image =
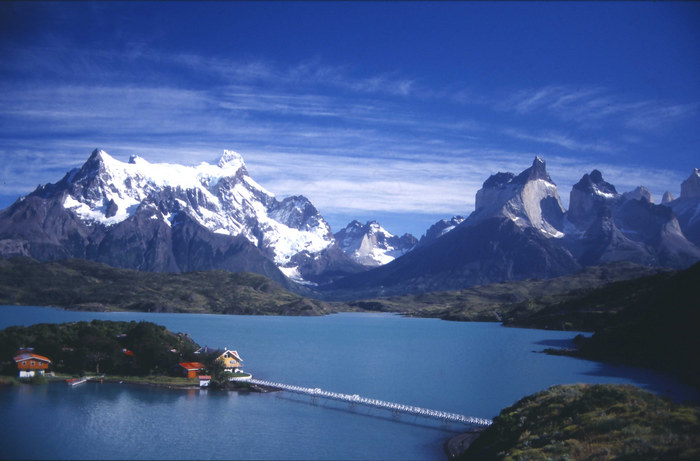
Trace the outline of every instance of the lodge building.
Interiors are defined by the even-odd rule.
[[[33,377],[38,374],[43,376],[51,363],[51,359],[31,352],[21,351],[14,358],[18,368],[20,378],[26,378]]]

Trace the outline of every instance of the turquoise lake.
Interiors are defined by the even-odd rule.
[[[244,369],[260,379],[322,389],[491,419],[522,397],[558,383],[630,383],[679,401],[700,399],[698,392],[670,377],[646,370],[543,354],[543,348],[569,345],[576,332],[506,328],[494,323],[467,323],[405,317],[387,314],[338,314],[319,317],[222,316],[218,315],[78,312],[28,306],[0,306],[0,327],[97,319],[116,320],[146,320],[164,325],[172,331],[189,333],[198,344],[238,350],[244,361]],[[190,390],[174,390],[119,384],[84,384],[73,388],[59,383],[42,386],[0,387],[0,459],[446,459],[442,444],[466,426],[427,421],[419,417],[395,416],[386,411],[303,397],[281,392],[263,394]]]

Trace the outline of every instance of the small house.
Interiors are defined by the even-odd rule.
[[[221,352],[221,350],[220,349],[216,349],[210,348],[209,347],[205,345],[194,352],[194,354],[198,355],[203,354],[207,354]]]
[[[192,379],[197,378],[199,372],[205,370],[205,365],[199,362],[184,362],[178,364],[183,370],[187,377]]]
[[[225,371],[234,373],[238,371],[242,366],[242,360],[237,352],[226,349],[219,357],[215,360],[223,364]]]
[[[19,378],[25,378],[32,377],[38,374],[43,376],[52,361],[48,358],[31,352],[21,351],[18,355],[13,358],[16,363],[19,371]]]
[[[211,376],[209,375],[200,375],[198,376],[199,380],[199,386],[202,387],[209,387],[210,382],[211,380]]]

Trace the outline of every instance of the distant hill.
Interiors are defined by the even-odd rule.
[[[573,274],[550,279],[532,279],[484,285],[461,290],[426,293],[416,295],[394,296],[349,302],[348,304],[358,309],[391,312],[398,312],[419,317],[434,317],[449,320],[472,321],[496,321],[510,324],[521,318],[527,319],[546,307],[568,300],[575,300],[594,289],[612,282],[642,277],[658,273],[660,269],[655,269],[633,263],[617,262],[600,266],[588,267]],[[562,322],[549,328],[560,329],[581,329],[581,326]]]
[[[653,276],[611,284],[592,291],[585,296],[546,308],[530,318],[517,321],[514,325],[539,327],[567,322],[579,325],[595,326],[595,334],[590,338],[580,338],[578,350],[566,352],[570,355],[597,360],[609,361],[652,368],[669,372],[700,388],[700,362],[697,357],[700,346],[700,336],[697,329],[700,324],[700,304],[698,296],[698,287],[700,283],[700,262],[689,269],[672,273],[664,273]]]
[[[632,460],[697,460],[700,453],[700,410],[695,407],[674,404],[651,393],[631,386],[613,385],[578,385],[553,386],[547,390],[524,398],[512,406],[505,409],[459,459],[463,460],[560,459],[596,460],[601,459]]]
[[[118,269],[99,263],[75,259],[41,263],[28,258],[17,257],[5,260],[0,259],[0,304],[13,304],[55,306],[79,310],[120,310],[154,312],[170,312],[275,315],[320,315],[329,313],[335,310],[329,303],[305,298],[286,290],[277,283],[257,274],[220,271],[194,272],[181,274],[144,272],[126,269]]]

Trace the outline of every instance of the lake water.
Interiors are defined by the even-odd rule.
[[[189,333],[198,344],[239,350],[246,369],[257,378],[380,399],[490,419],[522,397],[559,383],[630,383],[679,400],[700,400],[698,392],[669,377],[649,371],[539,353],[545,347],[566,346],[577,333],[508,328],[492,323],[468,323],[412,318],[386,314],[338,314],[322,317],[287,317],[128,313],[88,313],[27,306],[0,306],[0,327],[97,319],[114,320],[146,320],[164,325],[172,331]],[[394,417],[390,412],[320,400],[314,404],[309,398],[278,392],[267,394],[165,389],[127,385],[87,383],[73,388],[60,383],[43,386],[0,387],[0,458],[79,459],[445,459],[442,444],[465,427],[457,424],[430,423],[421,418],[409,416]]]

